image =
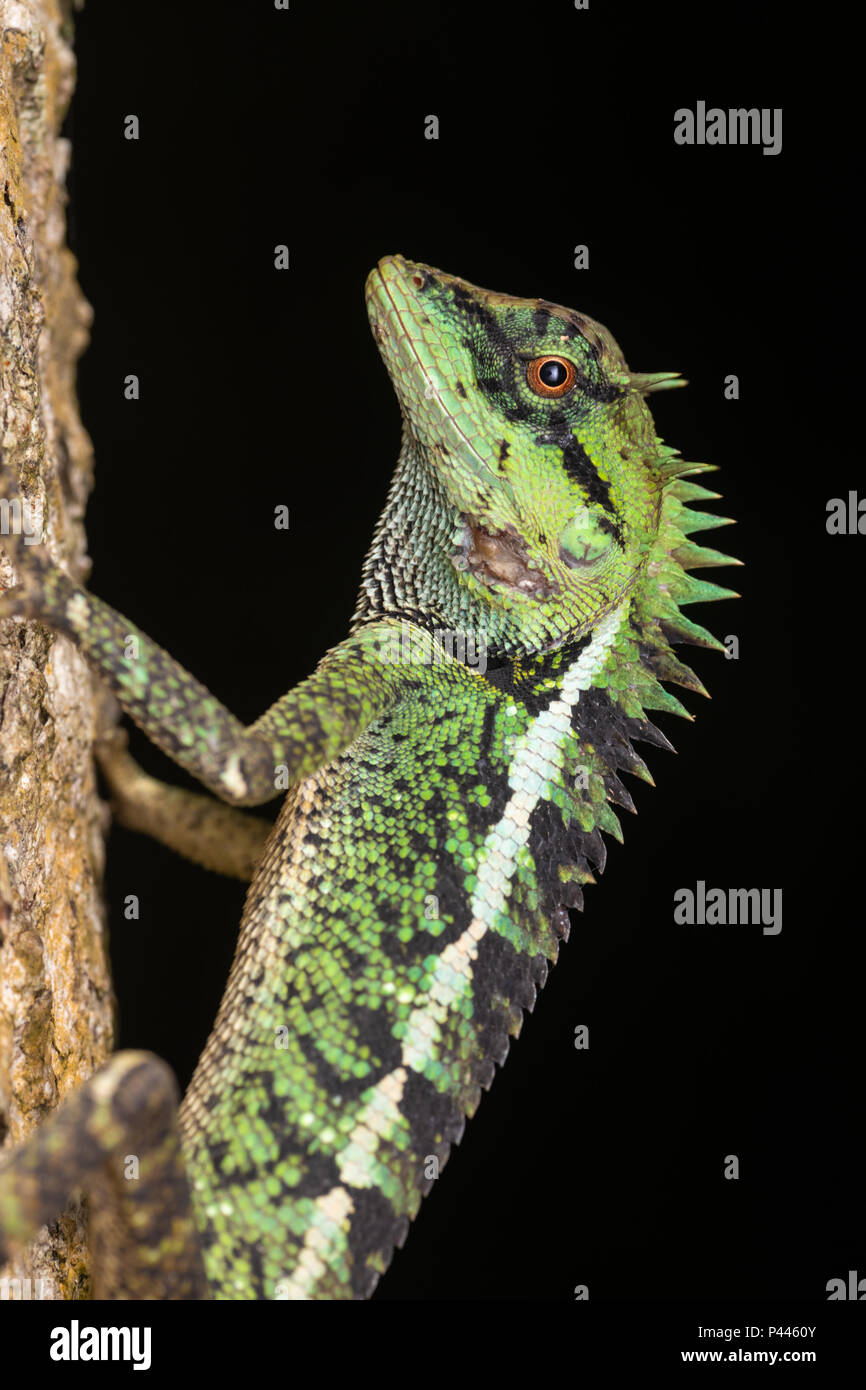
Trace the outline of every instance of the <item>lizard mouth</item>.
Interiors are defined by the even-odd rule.
[[[480,582],[489,587],[519,592],[531,598],[542,599],[549,597],[556,591],[556,586],[547,579],[529,557],[523,539],[513,526],[507,525],[499,529],[489,528],[467,513],[461,517],[462,526],[458,530],[457,547],[450,557],[457,570],[470,573]]]

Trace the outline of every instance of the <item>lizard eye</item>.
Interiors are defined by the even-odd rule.
[[[564,357],[546,355],[532,360],[527,365],[526,376],[527,382],[531,390],[540,396],[549,398],[562,396],[572,389],[577,379],[577,373],[574,364]]]

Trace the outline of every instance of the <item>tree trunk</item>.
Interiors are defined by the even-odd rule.
[[[105,824],[95,785],[91,751],[100,698],[79,655],[70,643],[34,623],[2,623],[0,666],[0,1147],[15,1145],[76,1085],[102,1064],[112,1047],[113,1008],[101,887]],[[79,579],[87,573],[83,513],[92,478],[91,445],[77,414],[75,363],[87,342],[90,311],[77,286],[75,260],[65,244],[65,179],[70,147],[58,134],[74,85],[71,0],[0,0],[0,182],[3,192],[0,220],[0,436],[5,495],[41,508],[50,551]],[[3,1276],[32,1283],[0,1287],[0,1296],[74,1298],[88,1295],[88,1282],[82,1210],[73,1204]],[[12,573],[4,556],[0,581],[8,586]]]

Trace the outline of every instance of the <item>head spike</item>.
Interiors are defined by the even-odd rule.
[[[682,479],[676,479],[666,488],[666,494],[684,503],[701,500],[719,500],[721,494],[702,487],[701,485]]]
[[[693,622],[676,610],[676,616],[660,618],[660,628],[670,643],[693,645],[722,653],[726,650],[724,644],[705,628]]]
[[[666,487],[674,480],[687,475],[701,472],[716,471],[717,465],[684,460],[677,451],[662,446],[656,457],[655,465]]]
[[[676,517],[676,524],[684,534],[689,534],[699,531],[712,529],[722,526],[735,524],[735,519],[721,516],[715,514],[696,511],[689,507],[683,507]]]
[[[699,545],[686,541],[671,552],[674,559],[686,570],[707,567],[742,566],[742,561],[711,548]]]
[[[644,395],[659,391],[687,385],[687,381],[677,372],[638,373],[629,371],[628,376],[630,387]]]

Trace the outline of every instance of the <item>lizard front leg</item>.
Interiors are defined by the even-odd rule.
[[[276,770],[284,764],[291,783],[300,780],[337,756],[375,719],[395,704],[425,673],[402,658],[395,622],[371,624],[326,655],[316,672],[246,730],[204,687],[116,611],[74,583],[56,565],[27,558],[24,588],[11,591],[0,604],[0,616],[39,618],[74,640],[126,709],[156,744],[223,798],[248,805],[277,795]],[[22,1240],[58,1211],[70,1188],[82,1186],[92,1195],[92,1210],[108,1215],[109,1236],[96,1236],[95,1265],[110,1297],[204,1297],[198,1243],[191,1226],[188,1191],[175,1128],[174,1087],[163,1065],[153,1058],[122,1054],[85,1085],[16,1153],[0,1177],[0,1222],[11,1239]],[[133,763],[109,759],[112,779],[133,802],[138,773]],[[135,1159],[148,1182],[129,1187],[121,1166]],[[428,634],[417,631],[413,650],[422,667]],[[181,819],[192,829],[187,801]]]
[[[71,638],[133,719],[156,745],[224,801],[246,806],[264,803],[333,759],[401,698],[417,678],[410,663],[389,660],[394,622],[372,623],[327,653],[313,675],[274,704],[258,721],[246,728],[205,687],[125,617],[73,581],[46,557],[42,546],[27,553],[22,588],[10,591],[0,602],[0,616],[36,618]]]

